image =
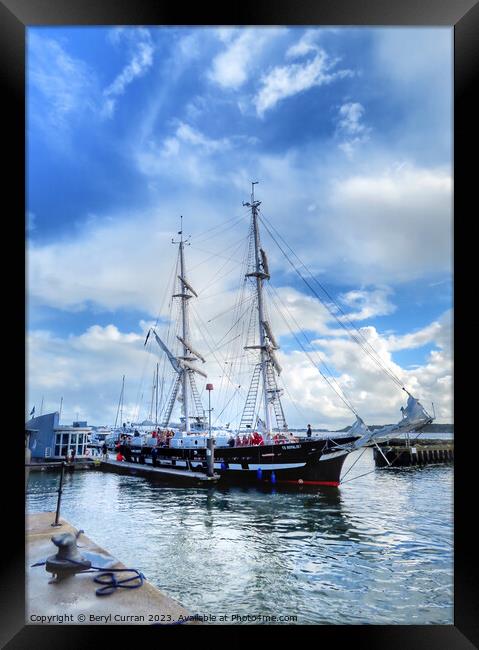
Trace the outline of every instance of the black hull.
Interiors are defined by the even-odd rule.
[[[291,485],[323,485],[335,487],[339,486],[342,467],[348,452],[340,449],[330,439],[261,446],[235,447],[219,447],[214,450],[215,473],[220,475],[221,483],[241,484],[281,483]],[[207,472],[206,449],[192,449],[163,447],[156,448],[157,456],[154,462],[151,454],[153,447],[133,448],[121,447],[127,460],[164,467]],[[344,445],[351,442],[357,438],[342,438],[335,440],[337,444]]]

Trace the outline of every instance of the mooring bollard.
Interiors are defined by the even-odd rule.
[[[209,433],[207,441],[206,453],[207,467],[207,476],[211,478],[214,476],[214,441],[211,434],[211,414],[212,410],[211,405],[211,391],[213,390],[213,386],[210,382],[206,386],[206,390],[208,391],[209,413]]]
[[[206,451],[207,459],[207,474],[210,478],[214,476],[214,439],[208,437],[207,442],[207,447]]]
[[[61,469],[60,482],[58,491],[58,495],[56,512],[55,521],[50,525],[53,527],[58,527],[62,525],[58,521],[59,519],[61,499],[63,483],[65,463],[63,461],[61,464]]]

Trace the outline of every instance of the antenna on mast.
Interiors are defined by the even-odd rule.
[[[251,182],[251,187],[252,185],[251,192],[251,203],[249,202],[245,202],[243,201],[242,205],[248,207],[254,208],[259,206],[261,202],[255,202],[254,193],[254,185],[258,184],[260,182],[256,181],[255,182]]]
[[[180,241],[175,241],[173,237],[170,243],[175,244],[186,245],[190,245],[190,236],[189,234],[185,241],[183,238],[183,217],[184,216],[180,215],[180,230],[176,232],[178,233],[176,234],[180,235]]]

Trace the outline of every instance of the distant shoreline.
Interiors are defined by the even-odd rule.
[[[424,426],[421,430],[422,432],[427,433],[454,433],[454,424],[445,424],[435,423]],[[344,433],[349,431],[350,427],[349,426],[343,428],[339,430],[332,430],[320,428],[318,429],[313,428],[313,432],[324,433]],[[368,425],[368,428],[373,431],[381,428],[384,426],[391,426],[393,423],[386,425]],[[291,428],[290,431],[293,432],[301,432],[306,431],[306,428]]]

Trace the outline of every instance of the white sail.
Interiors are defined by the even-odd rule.
[[[155,330],[152,330],[158,345],[162,348],[166,354],[172,366],[177,373],[181,373],[181,368],[176,358],[170,351],[157,334]]]
[[[364,422],[359,416],[356,416],[356,420],[350,428],[348,432],[348,436],[361,436],[356,440],[351,443],[352,449],[358,449],[364,446],[370,442],[374,435],[374,432],[370,431],[366,424]]]
[[[374,431],[370,431],[367,427],[361,438],[353,443],[354,448],[358,448],[377,438],[391,437],[394,435],[399,435],[414,430],[418,430],[435,419],[431,417],[417,399],[410,394],[407,401],[406,408],[401,407],[402,416],[402,420],[396,424],[384,426]],[[349,432],[354,435],[356,432],[360,432],[358,421],[362,422],[359,417],[357,421],[351,428]]]
[[[429,422],[431,422],[433,418],[429,415],[419,401],[411,395],[409,395],[406,408],[401,408],[403,418],[399,425],[403,427],[414,428],[418,426],[423,426]]]
[[[371,432],[367,426],[361,418],[358,415],[356,420],[349,430],[347,435],[359,435],[364,436]]]

